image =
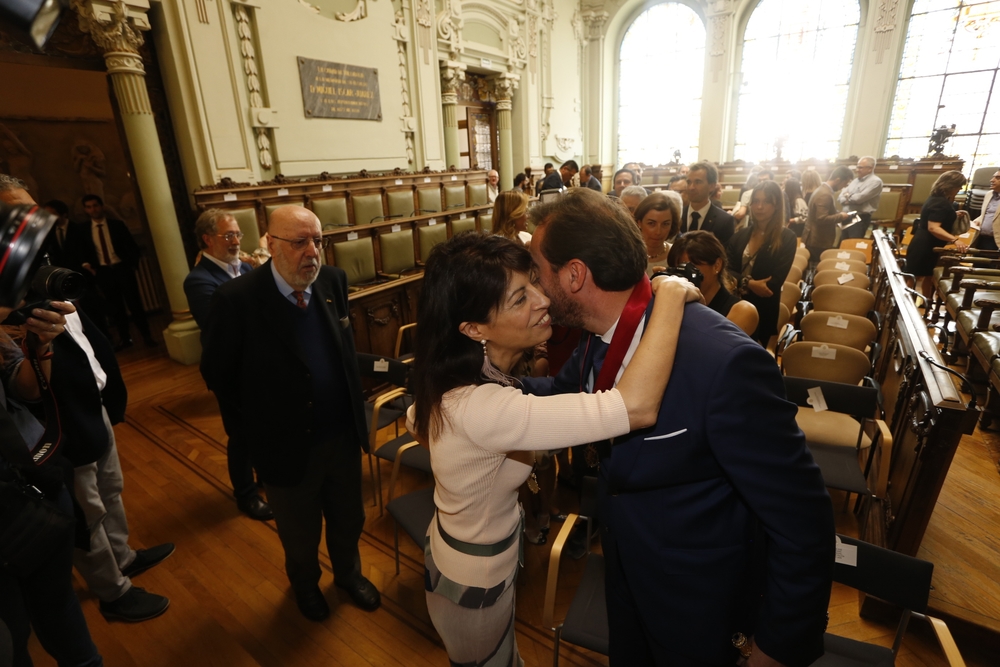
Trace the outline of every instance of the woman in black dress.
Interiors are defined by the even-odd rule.
[[[750,211],[751,223],[731,238],[727,249],[729,265],[738,277],[740,295],[755,306],[759,314],[760,319],[757,329],[751,337],[766,346],[771,337],[776,334],[781,290],[794,259],[797,241],[794,233],[785,227],[784,195],[779,185],[772,181],[764,181],[754,188],[751,197]]]
[[[965,211],[956,212],[953,203],[956,195],[966,183],[966,177],[959,171],[946,171],[934,183],[930,195],[923,205],[919,219],[913,224],[913,236],[906,253],[906,271],[918,278],[922,278],[921,291],[929,300],[934,293],[933,270],[938,261],[933,249],[953,243],[960,252],[967,249],[967,245],[957,239],[953,231],[958,215],[969,216]]]
[[[756,309],[750,302],[742,300],[734,292],[736,288],[736,281],[727,269],[727,258],[726,251],[721,242],[710,232],[698,230],[678,236],[671,248],[668,258],[669,266],[676,267],[691,262],[703,276],[700,288],[708,307],[725,317],[749,335],[754,333],[758,325],[759,316]]]

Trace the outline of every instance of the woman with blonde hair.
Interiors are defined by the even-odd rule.
[[[510,190],[499,193],[494,203],[493,229],[495,234],[520,243],[526,246],[530,243],[531,235],[526,229],[528,198],[521,190]]]
[[[804,201],[808,204],[812,194],[822,183],[821,179],[817,171],[813,169],[808,169],[802,174],[801,185]]]
[[[933,270],[936,264],[934,248],[952,244],[960,251],[966,250],[968,246],[964,242],[960,241],[955,233],[955,224],[959,215],[968,217],[967,211],[956,212],[953,205],[955,197],[966,183],[966,178],[960,171],[948,171],[941,174],[932,187],[930,195],[924,203],[919,218],[913,225],[913,237],[907,249],[906,260],[906,271],[917,278],[922,278],[922,292],[929,300],[934,291]]]

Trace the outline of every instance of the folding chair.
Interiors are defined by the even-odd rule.
[[[827,284],[815,288],[812,293],[813,308],[817,310],[837,312],[865,316],[873,309],[875,300],[874,294],[864,289],[842,285],[833,285]]]
[[[835,285],[845,285],[862,289],[868,289],[870,286],[870,280],[866,274],[857,272],[832,270],[823,270],[815,273],[813,277],[812,283],[814,287],[830,284]]]
[[[837,260],[846,260],[859,261],[867,264],[870,260],[866,257],[865,253],[855,250],[851,250],[840,248],[833,248],[823,251],[819,259],[823,261],[832,259]]]
[[[433,494],[436,487],[432,486],[409,493],[389,501],[385,507],[394,520],[394,541],[395,573],[399,574],[399,530],[401,526],[405,533],[423,550],[424,542],[428,527],[434,515],[435,509]]]
[[[816,271],[833,270],[846,271],[850,271],[867,274],[868,270],[868,266],[862,261],[847,259],[835,259],[830,259],[822,260],[817,264]]]

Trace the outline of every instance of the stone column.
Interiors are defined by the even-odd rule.
[[[583,50],[581,78],[582,82],[584,104],[583,123],[583,148],[581,153],[587,163],[615,163],[618,157],[610,155],[616,129],[611,127],[607,120],[613,117],[613,95],[606,94],[605,85],[610,79],[606,74],[604,65],[605,27],[609,18],[608,11],[584,11],[580,16],[582,23],[580,34]]]
[[[452,61],[447,61],[442,64],[441,71],[443,122],[446,164],[447,168],[460,167],[460,154],[457,112],[458,92],[459,87],[464,80],[466,66],[460,63]]]
[[[144,12],[149,9],[147,0],[73,0],[73,7],[78,14],[81,31],[90,34],[103,53],[120,111],[129,149],[173,316],[173,320],[164,332],[168,352],[174,360],[187,364],[196,363],[200,357],[199,330],[190,313],[182,285],[189,270],[168,182],[167,173],[147,90],[143,62],[137,50],[144,40],[140,32],[151,28]]]
[[[505,74],[494,80],[494,90],[497,101],[496,108],[497,126],[499,137],[499,190],[507,190],[512,188],[514,175],[513,162],[513,146],[511,122],[512,98],[514,91],[517,87],[519,79],[518,75]]]

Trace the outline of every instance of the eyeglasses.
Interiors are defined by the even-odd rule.
[[[287,239],[271,235],[270,238],[283,241],[288,242],[294,251],[301,251],[305,249],[307,243],[312,243],[316,249],[327,248],[330,242],[330,237],[301,238],[297,239]]]
[[[241,240],[245,235],[241,232],[228,232],[224,234],[216,234],[217,237],[224,238],[226,241],[231,243],[235,240]]]

